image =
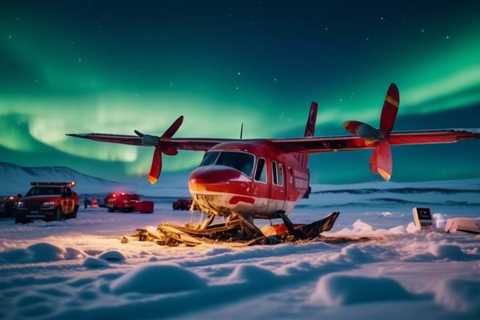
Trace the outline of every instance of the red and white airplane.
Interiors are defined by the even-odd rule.
[[[312,102],[305,129],[304,137],[281,139],[222,139],[196,138],[172,138],[183,122],[183,116],[179,117],[161,136],[148,135],[135,131],[136,135],[125,135],[90,133],[86,134],[66,134],[69,136],[106,142],[142,146],[151,146],[155,148],[153,159],[148,179],[152,184],[157,182],[162,168],[162,154],[176,155],[180,149],[206,152],[200,165],[191,172],[188,184],[194,203],[205,213],[210,216],[228,216],[232,213],[246,215],[252,219],[267,219],[278,218],[292,211],[296,202],[309,193],[310,176],[308,166],[308,157],[310,153],[316,153],[373,149],[370,161],[370,167],[373,172],[380,174],[387,182],[392,176],[392,160],[391,145],[402,145],[451,143],[469,139],[480,139],[479,129],[458,129],[407,131],[392,132],[399,105],[399,94],[396,84],[391,84],[387,91],[380,119],[380,128],[376,129],[369,125],[358,121],[348,121],[343,125],[352,135],[344,136],[320,137],[314,135],[318,103]]]

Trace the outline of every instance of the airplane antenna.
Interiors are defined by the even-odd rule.
[[[243,122],[241,122],[240,138],[240,140],[243,140]]]

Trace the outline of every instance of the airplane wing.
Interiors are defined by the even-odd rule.
[[[67,136],[98,141],[105,142],[121,144],[134,145],[142,146],[142,138],[138,136],[134,135],[123,135],[115,134],[93,133],[88,133],[86,134],[66,134]]]
[[[134,129],[135,135],[104,134],[104,133],[70,134],[65,134],[68,136],[79,138],[111,143],[123,144],[141,146],[153,146],[157,151],[153,161],[157,163],[155,173],[159,167],[161,170],[161,159],[155,159],[157,158],[161,158],[161,153],[172,155],[174,155],[180,150],[202,151],[206,151],[215,145],[223,142],[232,141],[236,141],[231,139],[187,138],[172,138],[174,134],[178,131],[183,122],[183,116],[180,116],[173,122],[167,130],[160,136],[144,134]]]
[[[204,138],[164,138],[153,136],[124,135],[97,133],[89,133],[85,134],[67,134],[67,136],[97,141],[120,144],[143,146],[152,146],[160,143],[166,148],[171,148],[180,150],[199,151],[206,151],[215,145],[220,143],[232,141],[238,141],[235,139],[226,139]]]
[[[374,149],[378,141],[371,141],[362,137],[356,136],[327,136],[325,137],[307,137],[297,138],[275,139],[270,140],[276,147],[286,152],[299,152],[316,153],[327,152],[348,151],[366,149]],[[451,143],[469,139],[480,139],[480,129],[448,129],[446,130],[432,130],[393,132],[389,135],[388,140],[391,145],[407,145]],[[169,147],[180,150],[199,151],[206,151],[218,144],[226,142],[241,141],[245,142],[250,140],[203,138],[177,138],[161,139],[155,142],[161,142],[165,147]],[[152,144],[147,141],[142,137],[134,135],[126,135],[95,133],[88,133],[86,134],[67,134],[68,136],[104,142],[122,144],[142,146],[151,146]]]
[[[379,174],[386,180],[390,179],[392,172],[392,157],[390,145],[404,145],[450,143],[471,139],[480,139],[480,129],[448,129],[446,130],[410,131],[398,132],[392,132],[385,136],[372,137],[368,136],[361,136],[362,132],[355,136],[317,137],[310,137],[269,140],[280,150],[293,153],[297,152],[314,153],[361,150],[366,149],[374,149],[370,161],[371,170]],[[158,179],[162,166],[162,153],[174,155],[180,150],[201,151],[206,151],[218,144],[225,142],[241,141],[245,142],[249,140],[225,139],[193,138],[173,138],[169,136],[154,136],[144,135],[138,132],[137,135],[126,135],[91,133],[87,134],[68,134],[68,136],[104,142],[142,146],[154,146],[155,150],[149,177],[150,183],[155,183]]]
[[[366,149],[374,149],[379,141],[375,140],[369,140],[359,136],[337,136],[335,137],[312,137],[281,139],[273,139],[272,142],[279,148],[287,152],[299,152],[316,153],[327,152],[348,151]],[[400,131],[390,133],[388,140],[389,144],[394,145],[408,145],[450,143],[471,139],[480,139],[480,129],[447,129],[445,130]]]
[[[380,174],[386,181],[390,180],[392,173],[392,158],[391,145],[409,145],[428,144],[453,143],[463,140],[476,139],[480,139],[480,129],[458,129],[436,130],[393,132],[387,132],[373,131],[369,128],[362,131],[362,128],[356,128],[356,126],[365,128],[366,124],[358,123],[347,123],[345,127],[352,129],[357,136],[321,137],[308,137],[296,139],[277,139],[272,141],[277,147],[287,152],[295,152],[316,153],[325,152],[348,151],[366,149],[373,149],[372,155],[370,159],[370,168],[372,172]]]

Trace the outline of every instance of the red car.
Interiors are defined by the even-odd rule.
[[[128,212],[132,212],[136,210],[136,206],[139,201],[140,203],[140,196],[134,193],[120,192],[113,192],[108,194],[105,198],[105,206],[108,208],[109,212],[119,211]]]
[[[58,220],[72,218],[76,218],[79,205],[79,198],[77,194],[70,189],[75,186],[75,182],[71,182],[31,182],[32,187],[25,196],[17,201],[15,220],[16,223],[25,223],[35,219],[42,219],[46,221]]]

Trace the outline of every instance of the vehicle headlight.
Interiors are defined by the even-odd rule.
[[[43,208],[51,208],[55,207],[55,202],[53,201],[46,201],[48,202],[44,202],[42,205]]]
[[[18,201],[17,204],[17,208],[24,208],[24,202],[22,201]]]

